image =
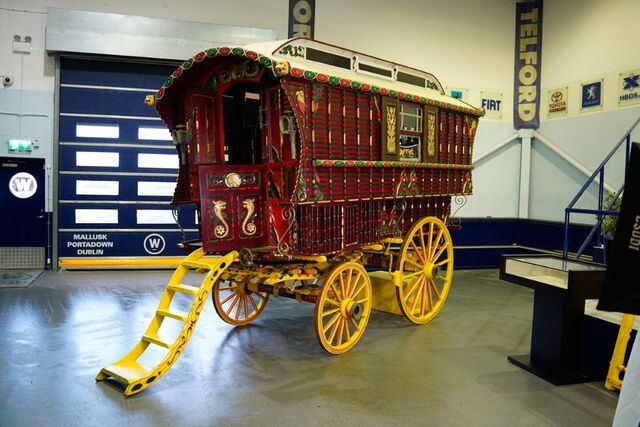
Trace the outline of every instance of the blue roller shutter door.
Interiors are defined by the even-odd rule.
[[[185,254],[176,247],[183,237],[197,238],[196,214],[193,206],[181,207],[178,216],[179,226],[175,221],[170,202],[177,175],[177,155],[167,130],[154,109],[146,106],[143,101],[146,95],[153,94],[175,67],[171,66],[70,58],[62,58],[60,76],[59,159],[59,258],[162,256],[181,256]]]

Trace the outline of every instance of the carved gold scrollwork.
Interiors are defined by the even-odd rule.
[[[387,124],[386,131],[387,129],[386,142],[386,147],[387,153],[392,154],[396,154],[396,113],[397,107],[393,105],[388,105],[386,113],[387,120]]]
[[[436,140],[435,136],[436,128],[436,118],[435,114],[429,113],[427,116],[427,153],[429,157],[434,156],[435,154],[435,150]]]

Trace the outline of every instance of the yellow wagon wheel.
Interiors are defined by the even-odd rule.
[[[257,292],[253,292],[247,289],[246,284],[229,281],[218,280],[213,286],[212,297],[215,309],[219,316],[226,322],[234,326],[247,325],[257,318],[263,310],[268,300],[269,294]]]
[[[346,262],[338,265],[331,270],[322,284],[316,305],[315,314],[315,328],[317,337],[322,347],[331,354],[342,354],[351,349],[358,341],[364,332],[370,316],[372,300],[371,281],[365,269],[359,262]]]
[[[396,289],[398,302],[403,313],[412,322],[416,324],[423,324],[433,319],[443,306],[449,291],[453,273],[453,249],[451,237],[446,226],[440,219],[433,217],[426,217],[417,221],[407,233],[403,242],[400,253],[398,267],[403,279]]]

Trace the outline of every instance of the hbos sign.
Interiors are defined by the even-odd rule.
[[[315,8],[315,0],[289,0],[289,13],[288,36],[290,38],[303,36],[313,38],[314,36]]]

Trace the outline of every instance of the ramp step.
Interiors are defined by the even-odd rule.
[[[160,315],[178,320],[185,322],[187,320],[188,314],[188,313],[182,311],[176,310],[168,310],[158,309],[157,312]]]
[[[121,361],[117,363],[103,368],[102,372],[110,376],[120,380],[128,384],[130,384],[142,378],[146,377],[150,374],[150,370],[136,361]]]
[[[181,284],[173,285],[172,284],[167,286],[167,289],[175,292],[179,292],[193,295],[197,295],[199,293],[200,289],[200,288],[188,285]]]
[[[183,260],[181,264],[181,265],[196,269],[200,269],[211,270],[214,266],[214,264],[211,264],[197,261]]]
[[[160,338],[157,335],[150,333],[148,334],[143,335],[142,340],[165,348],[170,349],[175,344],[166,341]]]

